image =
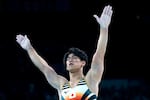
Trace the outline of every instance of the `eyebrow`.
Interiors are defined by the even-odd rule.
[[[67,58],[71,57],[75,57],[75,55],[71,55],[73,56],[68,56]]]
[[[70,55],[72,56],[68,56],[67,58],[74,57],[78,57],[79,59],[79,57],[75,55]]]

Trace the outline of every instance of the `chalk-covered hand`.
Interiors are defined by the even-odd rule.
[[[16,40],[19,45],[25,50],[27,51],[32,47],[30,41],[27,36],[28,35],[24,35],[24,36],[20,34],[16,36]]]
[[[100,17],[99,17],[96,15],[95,14],[93,15],[96,19],[96,20],[99,24],[101,28],[108,28],[109,24],[110,24],[113,11],[112,12],[112,8],[109,4],[108,6],[105,6],[102,13]]]

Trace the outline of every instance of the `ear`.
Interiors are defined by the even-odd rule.
[[[82,65],[83,67],[87,64],[86,63],[85,61],[82,61]]]

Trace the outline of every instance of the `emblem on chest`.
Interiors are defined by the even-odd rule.
[[[69,97],[71,99],[76,97],[76,93],[73,89],[69,88],[70,89],[66,89],[62,91],[62,94],[65,98],[66,96]]]

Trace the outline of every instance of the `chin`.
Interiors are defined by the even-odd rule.
[[[72,73],[79,71],[77,69],[73,69],[71,68],[66,70]]]

